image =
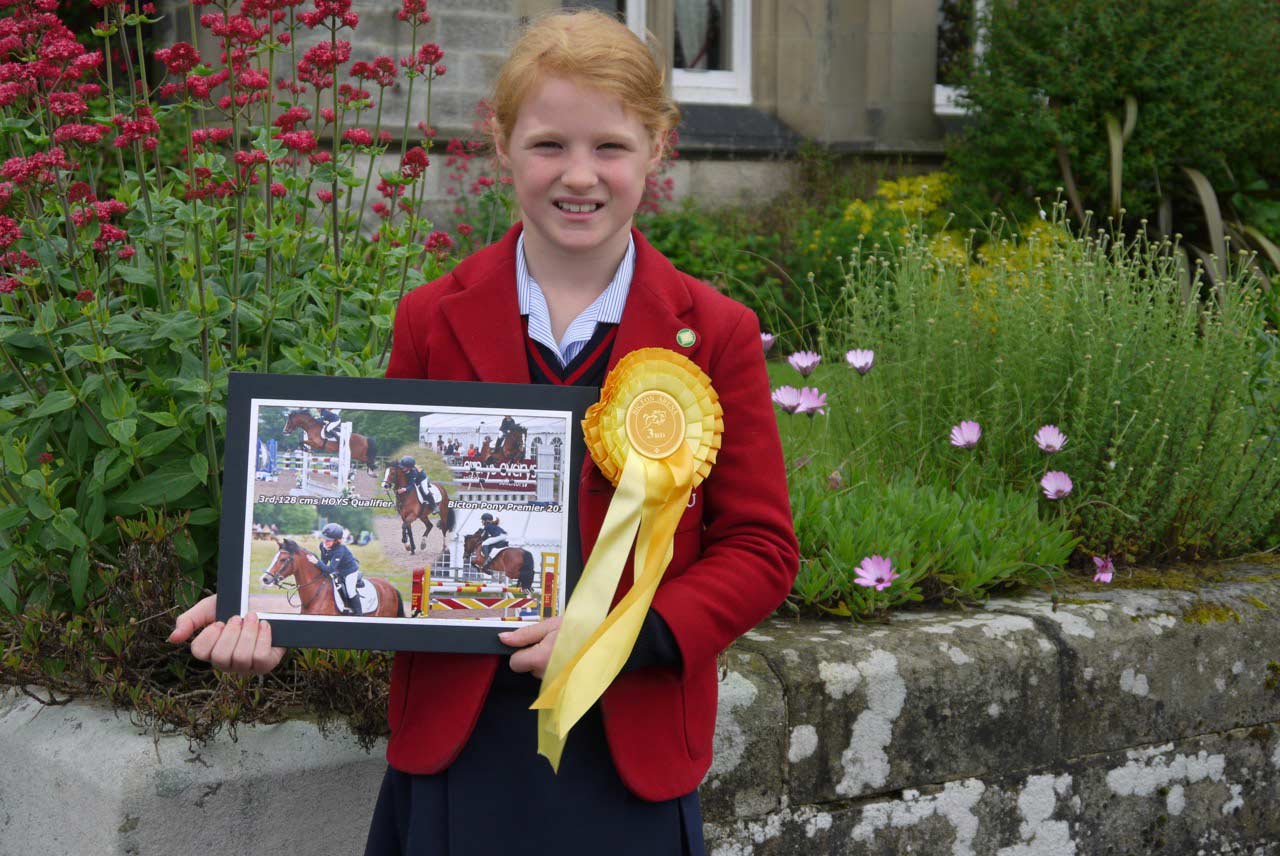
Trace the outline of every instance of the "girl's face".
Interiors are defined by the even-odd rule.
[[[499,157],[512,174],[516,195],[523,214],[526,246],[536,253],[576,255],[605,255],[621,257],[628,240],[632,218],[644,192],[646,175],[657,166],[661,149],[639,119],[625,110],[619,98],[563,78],[549,77],[531,91],[520,108],[507,143],[497,142]]]

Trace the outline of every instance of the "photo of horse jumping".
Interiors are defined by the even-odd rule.
[[[431,504],[423,503],[419,498],[416,488],[410,483],[408,471],[393,461],[388,467],[384,475],[382,486],[392,492],[397,511],[402,521],[402,544],[410,554],[416,553],[412,526],[414,522],[421,521],[425,527],[421,537],[421,548],[427,548],[427,537],[434,527],[428,515],[436,514],[442,534],[447,538],[454,525],[454,515],[450,507],[449,495],[445,486],[438,482],[428,480],[429,493],[438,492],[440,499]]]
[[[323,435],[323,423],[313,415],[309,409],[296,409],[288,412],[283,431],[287,435],[295,431],[303,431],[303,436],[298,446],[312,452],[339,452],[339,441],[326,439]],[[376,443],[373,437],[353,432],[350,436],[349,446],[351,460],[363,462],[369,473],[373,475],[376,465]]]
[[[519,588],[527,595],[533,593],[534,563],[532,554],[523,548],[511,547],[504,548],[486,561],[481,546],[485,538],[485,530],[482,528],[464,538],[464,554],[469,557],[469,561],[472,568],[491,576],[495,574],[517,581]]]

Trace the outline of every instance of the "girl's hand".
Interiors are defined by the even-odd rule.
[[[275,668],[284,656],[286,649],[271,646],[271,625],[252,614],[245,618],[234,616],[224,623],[216,621],[216,596],[210,594],[178,617],[174,630],[168,638],[171,643],[182,643],[200,631],[191,644],[192,655],[198,659],[210,662],[218,669],[240,674],[264,674]]]
[[[557,616],[531,625],[522,627],[516,630],[499,633],[499,639],[503,644],[520,649],[510,657],[510,667],[515,672],[530,672],[536,677],[540,679],[544,676],[551,654],[561,621],[561,617]]]

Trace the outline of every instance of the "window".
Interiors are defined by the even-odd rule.
[[[935,85],[934,112],[940,116],[962,116],[967,112],[957,101],[964,91],[958,84],[967,65],[983,52],[984,44],[978,29],[978,22],[986,9],[988,0],[940,0],[937,30],[937,65]]]
[[[680,103],[730,104],[746,105],[751,103],[751,0],[625,0],[626,22],[631,29],[641,35],[645,33],[649,3],[657,12],[672,14],[673,36],[671,48],[673,96]]]

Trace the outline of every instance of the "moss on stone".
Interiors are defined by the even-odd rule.
[[[1182,613],[1182,618],[1184,622],[1206,625],[1206,624],[1230,621],[1241,623],[1241,616],[1233,609],[1222,604],[1200,600]]]
[[[1270,610],[1271,606],[1264,601],[1254,596],[1251,595],[1241,598],[1246,602],[1258,609],[1263,610]]]
[[[1280,662],[1272,660],[1267,663],[1266,670],[1267,676],[1264,681],[1264,686],[1269,690],[1280,691]]]

